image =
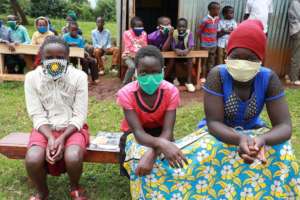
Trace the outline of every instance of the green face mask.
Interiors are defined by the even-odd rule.
[[[17,25],[16,22],[17,21],[7,21],[7,26],[11,28],[13,30],[15,30]]]
[[[151,95],[155,93],[155,92],[158,88],[163,79],[163,73],[155,73],[157,74],[153,74],[141,75],[143,76],[139,75],[138,74],[137,78],[139,85],[143,91],[149,95]]]

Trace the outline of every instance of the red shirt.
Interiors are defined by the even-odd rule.
[[[136,112],[141,124],[142,124],[143,128],[158,128],[163,126],[165,113],[171,110],[176,110],[180,103],[179,91],[175,86],[166,81],[162,81],[158,89],[158,93],[157,98],[152,108],[149,107],[143,100],[139,91],[139,86],[137,81],[128,84],[119,90],[117,94],[117,103],[125,109],[129,110],[133,110]],[[121,123],[121,130],[124,132],[131,130],[125,118]]]

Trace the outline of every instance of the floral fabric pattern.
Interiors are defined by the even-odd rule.
[[[130,177],[130,184],[132,199],[184,200],[233,199],[249,200],[260,199],[272,200],[279,199],[295,199],[300,197],[300,181],[299,166],[289,140],[282,144],[270,147],[266,147],[266,152],[267,164],[262,164],[258,159],[251,165],[243,163],[237,152],[237,146],[229,145],[221,142],[211,135],[207,133],[207,126],[175,142],[181,148],[189,163],[182,168],[171,168],[166,160],[162,158],[158,158],[150,175],[139,177],[134,174],[140,158],[147,150],[147,148],[136,143],[133,134],[128,136],[125,150],[127,155],[124,165]],[[241,134],[247,134],[253,137],[264,133],[269,129],[264,128],[256,130],[244,131],[238,132]],[[187,140],[191,143],[186,145]]]

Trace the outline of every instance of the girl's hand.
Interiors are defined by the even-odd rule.
[[[188,164],[188,162],[184,155],[183,155],[181,151],[176,145],[169,141],[163,138],[159,138],[159,150],[164,154],[166,158],[169,161],[169,165],[173,168],[177,168],[181,167],[182,168],[184,164]]]
[[[135,171],[135,174],[138,176],[144,176],[150,174],[153,168],[154,162],[155,164],[156,155],[154,150],[152,149],[148,151],[142,156],[142,157],[139,162],[137,167]]]

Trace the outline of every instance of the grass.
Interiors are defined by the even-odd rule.
[[[85,164],[81,183],[87,190],[92,200],[121,199],[123,200],[130,199],[129,184],[127,179],[118,175],[118,165],[90,164]],[[22,83],[9,82],[11,83],[0,84],[0,103],[1,107],[0,116],[0,138],[12,132],[21,131],[29,132],[31,128],[31,122],[27,115],[24,102],[24,95]],[[0,199],[27,199],[34,191],[27,179],[23,161],[19,160],[10,160],[3,156],[0,156]],[[121,109],[112,101],[97,101],[93,98],[90,98],[89,105],[88,123],[92,134],[96,134],[98,130],[115,131],[119,131],[119,122],[123,116]],[[204,116],[202,104],[192,103],[178,109],[177,120],[175,128],[175,136],[179,138],[191,132],[195,129],[197,122]],[[300,132],[300,107],[299,103],[300,94],[300,90],[287,90],[287,97],[293,121],[294,132],[293,137],[293,143],[296,151],[296,155],[299,160],[300,157],[300,144],[299,140]],[[49,177],[48,181],[51,194],[51,199],[63,200],[68,198],[68,178],[64,175],[60,177]],[[266,112],[262,115],[266,119]]]
[[[80,29],[82,30],[84,39],[88,41],[90,44],[91,40],[91,31],[96,28],[96,23],[94,22],[79,21],[81,20],[78,21]],[[61,29],[66,25],[66,21],[63,19],[51,19],[51,22],[52,24],[58,32],[59,34],[61,33]],[[117,30],[116,23],[114,22],[106,22],[105,27],[106,28],[111,31],[112,37],[116,38],[117,36]],[[36,30],[34,24],[34,19],[29,17],[28,16],[29,25],[24,26],[28,29],[28,31],[30,38]],[[6,16],[2,15],[0,15],[0,19],[5,20],[6,18]]]

